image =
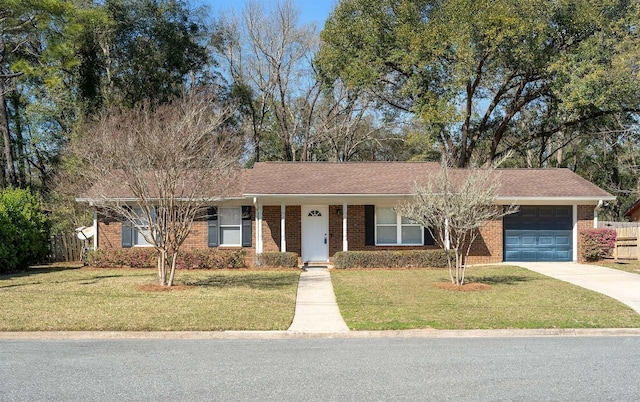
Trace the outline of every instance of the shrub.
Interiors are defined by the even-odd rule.
[[[240,268],[245,267],[245,258],[246,252],[243,250],[213,250],[209,251],[202,251],[206,256],[203,268],[215,268],[219,269],[224,268]]]
[[[156,253],[154,249],[150,248],[133,248],[129,249],[102,249],[89,251],[86,256],[86,263],[91,266],[102,268],[127,267],[138,268],[147,268],[156,266]]]
[[[289,252],[266,252],[257,255],[255,261],[256,266],[271,267],[298,267],[298,257],[297,253]]]
[[[156,251],[152,248],[130,248],[128,249],[102,249],[91,251],[87,254],[86,260],[88,265],[100,268],[128,267],[137,268],[149,268],[156,267],[157,263],[157,258]],[[177,269],[210,269],[233,268],[240,268],[245,266],[244,258],[246,253],[242,250],[189,250],[191,251],[181,251],[175,264]]]
[[[388,251],[349,251],[337,252],[334,257],[334,264],[335,268],[343,269],[348,268],[398,268],[421,267],[443,268],[447,266],[447,259],[444,250],[410,250]]]
[[[43,261],[48,254],[49,246],[49,234],[50,224],[45,214],[41,211],[39,198],[28,190],[8,188],[0,191],[0,273],[6,273],[27,268],[29,265]]]
[[[607,229],[601,228],[599,229],[590,229],[582,230],[580,233],[582,244],[581,250],[582,256],[586,261],[597,261],[606,257],[611,257],[613,249],[614,249],[616,240],[616,231],[613,229]]]

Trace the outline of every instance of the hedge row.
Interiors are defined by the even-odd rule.
[[[298,267],[298,254],[293,252],[266,252],[257,255],[255,261],[255,265],[261,267],[292,267],[290,268]]]
[[[152,248],[130,248],[126,249],[115,249],[109,250],[103,249],[91,251],[87,254],[86,261],[88,265],[101,268],[127,267],[138,268],[148,268],[157,266],[157,256],[156,251]],[[176,265],[176,269],[206,269],[239,268],[245,267],[245,252],[242,250],[195,250],[191,251],[181,251],[178,257]]]
[[[354,268],[402,268],[419,267],[442,268],[447,267],[447,258],[444,250],[403,250],[401,251],[349,251],[337,252],[334,257],[334,267],[339,269]]]

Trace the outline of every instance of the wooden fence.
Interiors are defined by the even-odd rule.
[[[74,232],[70,234],[60,234],[52,236],[50,240],[49,262],[63,262],[80,261],[82,250],[85,245],[85,241],[79,239]]]
[[[621,227],[615,228],[617,233],[614,254],[614,259],[627,259],[640,260],[640,227]]]
[[[640,228],[640,222],[625,222],[605,221],[598,221],[598,228],[610,228],[614,229],[621,228]]]

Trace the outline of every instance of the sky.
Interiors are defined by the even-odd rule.
[[[326,19],[338,0],[292,0],[300,11],[300,23],[307,23],[315,22],[319,32],[323,27]],[[218,11],[222,11],[232,9],[241,10],[245,2],[242,0],[197,0],[193,2],[210,6],[212,16],[216,15]],[[275,2],[271,0],[255,0],[265,4],[265,7]]]

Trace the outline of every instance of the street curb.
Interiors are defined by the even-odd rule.
[[[408,338],[503,338],[542,337],[599,337],[640,336],[640,328],[606,328],[602,329],[509,329],[487,330],[439,330],[431,329],[376,331],[355,331],[331,333],[317,332],[267,331],[158,331],[151,332],[137,331],[56,331],[28,332],[0,332],[0,340],[129,340],[144,339],[203,340],[208,339],[231,340],[310,339],[353,339]]]

